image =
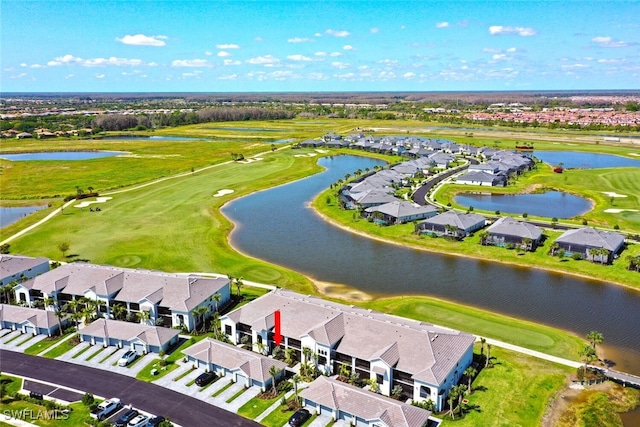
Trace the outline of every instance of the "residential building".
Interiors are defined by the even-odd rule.
[[[116,305],[124,306],[126,313],[136,314],[144,311],[149,312],[149,323],[172,327],[183,327],[189,330],[194,329],[200,317],[196,318],[193,313],[199,307],[207,307],[210,313],[230,302],[230,281],[226,278],[207,278],[199,276],[175,274],[144,270],[137,270],[82,263],[69,263],[22,283],[15,288],[16,299],[32,306],[36,300],[52,297],[60,307],[75,299],[84,298],[97,302],[100,315],[104,317],[113,317],[112,308]],[[214,299],[215,294],[220,294],[220,302]]]
[[[531,251],[535,250],[540,243],[543,235],[542,229],[530,223],[516,220],[510,217],[502,217],[487,228],[488,236],[486,243],[491,245],[500,246],[505,246],[510,244],[515,246],[519,246]]]
[[[336,420],[343,420],[351,425],[378,427],[438,427],[442,421],[431,416],[431,412],[342,382],[336,379],[320,376],[299,393],[303,406],[320,415],[329,415]]]
[[[277,289],[221,317],[222,330],[234,344],[245,343],[255,349],[266,347],[271,352],[275,346],[274,337],[276,310],[280,311],[280,330],[283,348],[292,349],[297,359],[301,360],[307,352],[311,352],[312,361],[320,371],[326,374],[337,374],[343,365],[363,380],[375,380],[379,386],[381,393],[388,396],[397,385],[401,388],[403,397],[420,401],[431,399],[439,410],[444,407],[450,388],[460,380],[465,369],[472,363],[474,336],[469,334],[421,322],[336,303],[309,296],[305,296],[283,289]]]
[[[372,207],[365,209],[365,215],[373,218],[373,221],[385,225],[404,223],[429,218],[435,216],[438,212],[437,208],[431,205],[427,205],[421,206],[407,201],[395,200],[395,201]]]
[[[483,186],[505,186],[507,181],[506,177],[502,175],[492,173],[485,171],[473,170],[475,171],[468,171],[464,173],[457,177],[455,182],[458,184],[472,185]]]
[[[483,228],[485,226],[486,220],[484,216],[471,213],[462,213],[451,210],[422,221],[417,225],[420,232],[438,235],[449,235],[462,238],[473,232]]]
[[[120,348],[126,348],[136,351],[137,354],[142,355],[150,352],[157,353],[161,351],[167,351],[172,346],[178,343],[179,335],[179,331],[175,329],[107,319],[102,318],[96,320],[78,331],[80,337],[80,341],[104,347],[113,346]]]
[[[623,249],[624,245],[624,235],[619,233],[600,230],[595,229],[591,227],[582,227],[584,228],[568,230],[555,240],[555,243],[564,250],[566,255],[580,254],[584,259],[595,260],[602,263],[611,263],[614,257],[618,255]],[[603,250],[602,249],[606,250],[606,254]]]
[[[8,284],[14,281],[20,281],[31,278],[44,273],[50,270],[49,259],[41,257],[36,258],[24,256],[3,254],[4,255],[0,255],[0,287]]]
[[[33,308],[3,304],[0,304],[0,329],[18,330],[25,334],[29,334],[36,335],[41,334],[51,336],[57,333],[61,325],[63,328],[67,321],[66,317],[59,319],[53,311],[44,310]]]
[[[188,360],[193,363],[196,368],[203,368],[220,376],[229,376],[235,382],[243,384],[247,387],[258,386],[264,391],[271,386],[273,380],[270,371],[274,365],[279,372],[275,380],[284,377],[286,364],[278,360],[213,339],[206,338],[183,351]]]

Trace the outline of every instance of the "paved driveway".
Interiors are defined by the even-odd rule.
[[[151,413],[167,416],[178,424],[187,427],[195,426],[230,427],[258,426],[259,424],[207,403],[151,383],[142,382],[126,376],[77,364],[69,363],[58,360],[37,357],[0,349],[0,371],[39,380],[46,381],[101,396],[117,396],[124,402],[131,403],[135,407]]]

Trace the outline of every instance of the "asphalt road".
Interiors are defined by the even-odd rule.
[[[106,397],[119,397],[123,404],[130,404],[145,411],[158,415],[162,415],[184,427],[218,426],[225,427],[254,427],[260,425],[235,414],[193,398],[159,386],[114,373],[61,361],[22,354],[0,349],[0,372],[23,376],[53,383]]]

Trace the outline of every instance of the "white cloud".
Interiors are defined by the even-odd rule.
[[[95,77],[98,79],[103,79],[105,76],[105,74],[95,74]]]
[[[215,48],[222,49],[238,49],[240,46],[236,44],[219,44],[215,46],[217,47]]]
[[[237,60],[226,59],[223,61],[223,65],[227,66],[234,65],[241,65],[241,61]]]
[[[339,69],[344,69],[349,67],[349,64],[347,63],[335,61],[331,63],[332,66]]]
[[[379,28],[375,27],[374,27],[370,29],[370,31],[372,34],[376,34],[379,33]]]
[[[33,64],[29,66],[30,68],[34,69],[45,68],[45,66],[35,63],[37,64]]]
[[[295,38],[290,38],[286,41],[289,43],[297,43],[314,42],[315,40],[311,38],[305,38],[293,37]]]
[[[212,65],[208,60],[204,59],[193,59],[191,60],[174,60],[172,63],[172,67],[186,67],[190,68],[207,67],[211,67]]]
[[[314,36],[315,37],[317,38],[322,37],[322,34],[320,33],[315,33]]]
[[[537,34],[535,30],[529,27],[492,26],[489,26],[489,33],[492,35],[509,35],[530,36],[534,36]]]
[[[385,59],[377,61],[377,63],[382,64],[389,66],[395,65],[399,62],[397,60]]]
[[[327,53],[323,51],[318,51],[320,52],[315,52],[314,55],[316,56],[323,57],[327,56]]]
[[[141,34],[135,35],[126,35],[122,38],[116,38],[116,40],[124,44],[130,45],[145,46],[156,46],[158,47],[166,45],[165,40],[168,38],[165,36],[148,36]]]
[[[581,69],[589,68],[589,66],[585,64],[577,63],[575,64],[567,65],[563,65],[560,67],[564,70]]]
[[[21,63],[20,66],[23,67],[23,68],[28,66],[29,65],[25,63]]]
[[[182,77],[186,78],[199,77],[202,73],[202,71],[200,70],[194,70],[196,71],[182,73]]]
[[[624,63],[625,61],[625,59],[600,59],[596,62],[603,64],[613,64]]]
[[[344,73],[342,74],[334,74],[334,78],[335,77],[342,80],[350,80],[354,78],[356,74],[352,73]]]
[[[511,47],[511,48],[506,49],[506,52],[511,53],[516,52],[517,49],[515,47]]]
[[[232,75],[219,76],[218,79],[221,80],[235,80],[239,77],[238,76],[237,74],[230,74]]]
[[[354,50],[356,49],[351,45],[344,45],[343,48],[343,50],[349,51]]]
[[[69,79],[74,77],[74,74],[69,74],[64,77],[65,79]]]
[[[411,79],[415,77],[416,75],[416,74],[412,72],[408,72],[406,73],[402,76],[402,77],[406,79]]]
[[[601,47],[611,48],[628,47],[635,44],[623,41],[614,40],[613,38],[609,37],[602,36],[598,36],[591,39],[591,41]]]
[[[295,54],[293,55],[286,56],[288,57],[286,58],[294,61],[311,61],[312,59],[312,58],[299,54]]]
[[[227,57],[231,56],[231,54],[225,51],[222,51],[218,52],[217,56],[220,57]]]
[[[263,38],[261,37],[256,37],[255,36],[254,41],[259,42],[263,42]]]
[[[212,56],[213,54],[214,53],[210,51],[206,51],[205,54],[207,56]]]
[[[54,60],[48,62],[47,65],[50,66],[59,66],[64,64],[68,64],[79,63],[83,61],[81,60],[83,59],[74,57],[73,55],[68,54],[60,57],[56,57]]]
[[[330,77],[328,77],[321,73],[315,72],[313,73],[309,73],[307,76],[308,79],[313,80],[326,80]]]
[[[27,74],[25,73],[20,73],[20,74],[12,76],[9,77],[12,79],[21,79],[27,76]]]
[[[492,57],[493,60],[504,60],[509,59],[506,54],[494,54]]]
[[[446,28],[450,26],[449,22],[443,21],[435,24],[436,28]]]
[[[345,30],[337,30],[327,29],[325,33],[329,35],[331,35],[335,37],[348,37],[350,34],[350,32]]]
[[[271,55],[266,55],[264,56],[260,56],[247,60],[246,62],[250,64],[265,65],[271,65],[279,63],[280,61],[279,59]]]
[[[141,66],[145,64],[139,59],[131,59],[112,57],[108,58],[96,58],[84,60],[82,63],[83,66],[90,67],[118,66]]]
[[[343,55],[341,52],[332,52],[328,55],[331,57],[339,57]]]

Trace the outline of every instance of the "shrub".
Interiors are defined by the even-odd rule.
[[[574,260],[581,260],[583,259],[582,254],[578,253],[573,253],[571,257]]]
[[[95,399],[94,398],[93,394],[89,393],[85,393],[82,398],[82,404],[88,407],[89,406],[91,406],[94,402]]]

